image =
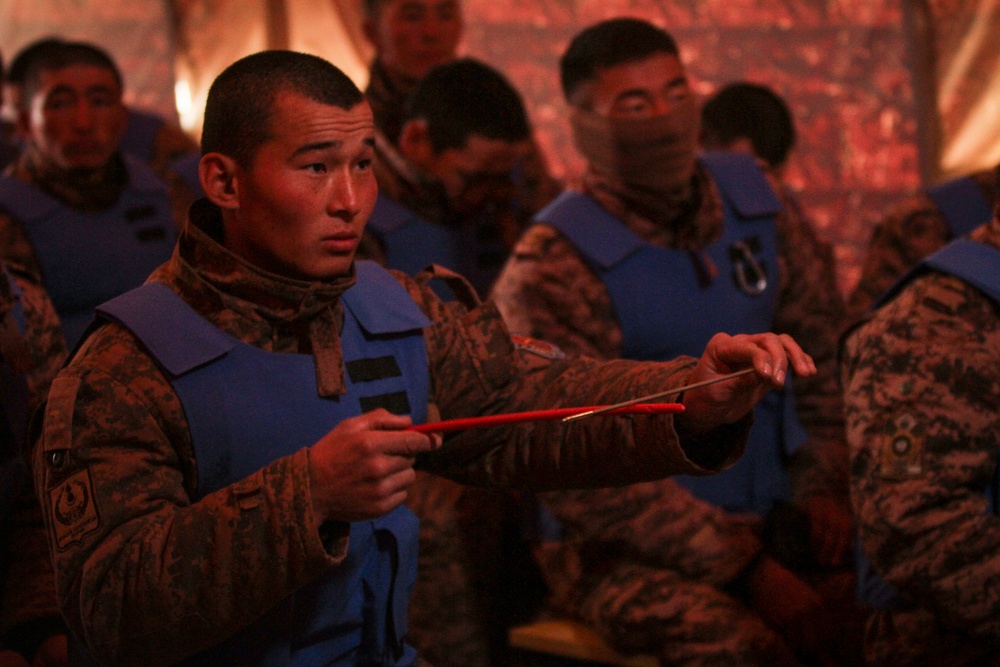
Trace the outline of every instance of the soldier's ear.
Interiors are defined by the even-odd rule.
[[[207,198],[213,203],[223,209],[239,209],[239,194],[238,190],[239,172],[238,164],[233,158],[217,152],[205,154],[201,159],[199,165],[199,179],[203,190]]]

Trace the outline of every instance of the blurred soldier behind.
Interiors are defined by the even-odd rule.
[[[463,33],[462,5],[460,0],[365,0],[366,17],[364,27],[365,33],[375,48],[376,54],[370,69],[370,80],[365,93],[375,116],[380,144],[397,146],[408,117],[406,105],[416,86],[432,68],[456,60]],[[530,149],[521,155],[513,167],[511,178],[516,189],[517,216],[523,224],[559,193],[561,186],[549,173],[547,164],[539,146],[532,137]]]
[[[172,252],[176,233],[195,194],[177,183],[170,188],[145,163],[119,150],[127,116],[121,97],[122,75],[104,51],[86,43],[51,41],[26,62],[20,98],[18,128],[26,143],[23,153],[0,180],[0,251],[13,265],[26,266],[40,275],[60,317],[68,346],[72,348],[93,315],[94,306],[143,282]]]
[[[781,664],[793,661],[791,647],[803,658],[821,660],[848,645],[834,640],[834,625],[823,604],[837,595],[853,605],[853,571],[849,564],[854,532],[849,506],[847,460],[834,351],[843,305],[814,234],[782,195],[783,190],[752,156],[731,151],[697,155],[699,109],[672,36],[646,21],[614,18],[589,27],[574,38],[560,60],[561,83],[570,109],[574,142],[588,162],[581,192],[566,192],[544,210],[521,239],[495,285],[493,296],[512,331],[554,342],[566,351],[606,359],[653,359],[703,347],[712,328],[746,332],[772,328],[807,340],[820,371],[811,379],[798,378],[759,407],[751,445],[738,466],[710,479],[677,478],[623,488],[542,494],[542,506],[556,521],[548,522],[537,552],[557,610],[591,624],[619,651],[656,653],[664,664],[736,663]],[[829,599],[821,596],[808,577],[836,579]]]
[[[973,229],[991,220],[994,206],[1000,199],[1000,163],[996,167],[975,172],[925,189],[898,202],[872,232],[858,283],[848,298],[848,310],[850,322],[859,319],[872,304],[912,267],[953,239],[967,234]]]

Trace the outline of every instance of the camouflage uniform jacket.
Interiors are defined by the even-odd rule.
[[[997,471],[1000,436],[1000,321],[998,304],[958,278],[933,271],[917,278],[846,338],[842,361],[847,429],[851,461],[851,493],[864,549],[878,572],[901,593],[902,603],[898,610],[878,612],[869,625],[869,657],[877,664],[963,664],[961,657],[987,654],[992,657],[979,664],[995,664],[1000,657],[1000,520],[991,510],[986,495]],[[974,239],[1000,248],[1000,223],[996,220],[972,232]]]
[[[747,531],[748,519],[728,514],[697,499],[669,479],[631,488],[545,494],[544,500],[564,524],[564,536],[582,551],[607,547],[710,583],[730,582],[760,549],[759,539]],[[843,307],[832,276],[821,270],[829,266],[807,221],[794,216],[798,209],[786,206],[778,218],[780,293],[773,331],[790,333],[815,359],[819,372],[814,378],[796,380],[797,404],[802,422],[811,431],[797,479],[798,495],[831,494],[847,505],[846,445],[843,440],[842,403],[835,362],[835,328]],[[571,352],[607,359],[620,358],[623,338],[607,290],[569,241],[550,226],[536,223],[522,238],[495,285],[493,297],[512,332],[544,338]],[[635,213],[588,175],[583,190],[645,240],[659,246],[697,250],[711,242],[721,231],[723,216],[718,193],[706,172],[699,167],[695,176],[695,209],[671,226],[657,225]],[[555,578],[572,577],[573,568],[564,564],[551,571]]]
[[[851,322],[857,321],[874,302],[911,268],[924,258],[945,245],[952,237],[948,222],[936,204],[925,191],[912,195],[896,204],[873,231],[862,267],[859,282],[848,299],[848,312]],[[981,189],[988,202],[995,205],[1000,199],[1000,164],[998,167],[974,173],[969,176]]]
[[[91,335],[52,385],[36,457],[35,484],[45,509],[63,613],[72,629],[101,661],[126,664],[177,661],[229,636],[346,555],[349,525],[333,522],[315,526],[308,480],[308,448],[277,460],[246,479],[192,502],[197,470],[187,423],[178,398],[165,378],[128,332],[108,323]],[[686,381],[691,360],[657,364],[562,359],[555,349],[527,342],[516,346],[492,305],[469,310],[457,302],[442,303],[423,285],[395,274],[434,324],[425,331],[434,414],[447,418],[561,405],[579,405],[615,401]],[[459,433],[446,440],[445,448],[419,461],[420,467],[473,484],[553,486],[611,484],[727,465],[740,454],[750,419],[725,427],[682,447],[669,417],[650,419],[596,419],[568,427],[552,422]],[[343,315],[339,295],[353,283],[353,276],[322,283],[299,282],[260,272],[229,253],[211,237],[222,234],[218,210],[203,199],[196,203],[172,259],[151,277],[175,290],[204,317],[234,337],[268,351],[314,354],[320,396],[337,396],[344,384],[338,334]]]
[[[30,484],[26,481],[23,495],[7,517],[0,517],[0,560],[6,567],[0,574],[3,579],[0,613],[0,646],[8,645],[30,653],[31,643],[44,639],[45,635],[64,630],[56,598],[54,576],[39,506]],[[27,268],[10,265],[6,268],[20,290],[19,298],[23,308],[25,329],[23,339],[13,323],[13,295],[4,278],[0,292],[0,325],[4,331],[0,349],[11,365],[23,369],[28,391],[28,405],[30,409],[41,404],[53,379],[64,364],[67,353],[58,318],[38,275]],[[12,336],[21,343],[12,342]]]

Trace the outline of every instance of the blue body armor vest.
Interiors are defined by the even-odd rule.
[[[957,239],[926,258],[903,277],[873,305],[875,309],[891,300],[913,279],[929,270],[935,270],[957,277],[981,291],[996,303],[1000,305],[1000,249],[968,239]],[[899,606],[900,602],[898,591],[877,573],[858,539],[856,543],[857,590],[859,601],[876,609],[890,610]],[[1000,467],[994,474],[991,486],[986,489],[990,511],[999,517],[998,504],[1000,497]]]
[[[151,161],[154,155],[156,139],[160,129],[165,123],[164,119],[156,114],[129,108],[126,127],[119,145],[119,150],[135,157],[147,164]]]
[[[509,252],[485,213],[478,222],[460,226],[448,226],[427,221],[409,209],[380,194],[368,223],[367,230],[381,241],[385,249],[387,266],[412,275],[434,263],[457,272],[469,281],[481,297],[486,297]],[[441,292],[442,287],[435,284],[433,288],[445,299],[452,297],[449,291]]]
[[[964,236],[975,228],[990,221],[993,216],[993,207],[974,180],[968,177],[961,177],[927,189],[927,193],[941,211],[948,224],[953,238]]]
[[[0,206],[22,225],[32,244],[42,272],[43,281],[60,319],[68,348],[72,349],[93,317],[95,306],[143,283],[152,271],[170,258],[175,242],[175,232],[171,206],[165,186],[145,165],[125,155],[130,184],[111,208],[98,212],[82,212],[74,209],[34,187],[10,177],[0,178]]]
[[[318,397],[313,355],[271,353],[242,343],[203,319],[171,290],[157,283],[149,283],[102,306],[98,312],[125,325],[139,338],[162,367],[183,404],[194,444],[199,474],[198,498],[239,481],[279,458],[313,444],[342,420],[381,406],[393,412],[410,414],[415,423],[425,422],[430,386],[422,328],[431,324],[403,288],[387,272],[371,262],[357,262],[358,282],[343,295],[345,319],[341,339],[348,393],[333,399]],[[417,654],[405,641],[408,599],[416,576],[418,519],[403,505],[383,517],[351,524],[348,556],[342,563],[275,606],[260,619],[224,643],[189,660],[190,664],[221,665],[413,665]]]
[[[700,356],[714,333],[758,333],[770,330],[776,310],[778,253],[774,218],[782,206],[753,159],[738,153],[708,153],[700,157],[722,193],[725,215],[722,237],[704,250],[720,273],[708,286],[700,284],[689,251],[659,248],[645,242],[586,195],[565,192],[536,217],[557,229],[569,239],[607,288],[623,335],[624,358],[640,360],[668,360],[680,355]],[[790,388],[782,392],[771,392],[758,406],[746,453],[734,467],[709,477],[678,476],[674,478],[703,500],[732,511],[753,511],[764,515],[777,500],[787,499],[791,494],[783,460],[805,440],[805,432],[796,418]]]

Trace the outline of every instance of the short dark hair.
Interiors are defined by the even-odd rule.
[[[643,60],[655,54],[662,53],[679,57],[679,50],[673,37],[663,30],[646,21],[633,18],[616,18],[603,21],[585,29],[572,40],[560,60],[560,81],[565,98],[569,101],[580,85],[595,78],[598,69],[606,68],[625,63]]]
[[[450,148],[462,148],[473,134],[507,142],[518,142],[530,137],[530,127],[522,100],[519,94],[501,73],[485,64],[470,58],[462,58],[432,68],[416,87],[407,102],[405,116],[407,120],[420,119],[426,122],[433,151],[439,153]]]
[[[201,144],[202,153],[218,152],[230,156],[245,168],[251,164],[259,148],[270,139],[270,124],[274,103],[280,92],[294,92],[319,103],[349,110],[364,100],[363,94],[348,76],[331,63],[316,56],[291,51],[271,50],[246,56],[227,67],[212,83],[207,97]]]
[[[11,84],[23,85],[26,72],[31,61],[40,53],[63,44],[64,40],[53,35],[35,40],[21,48],[10,61],[6,74],[6,81]]]
[[[57,38],[47,38],[35,42],[20,52],[11,66],[11,80],[22,87],[21,105],[26,108],[39,82],[42,73],[57,70],[76,65],[88,65],[104,69],[113,75],[119,94],[123,89],[123,78],[118,66],[107,52],[94,44],[82,41],[64,41]]]
[[[702,106],[702,131],[706,141],[726,145],[742,138],[748,139],[757,155],[773,167],[779,167],[785,162],[796,141],[796,134],[791,113],[787,105],[780,96],[767,86],[746,82],[738,82],[723,87]]]

